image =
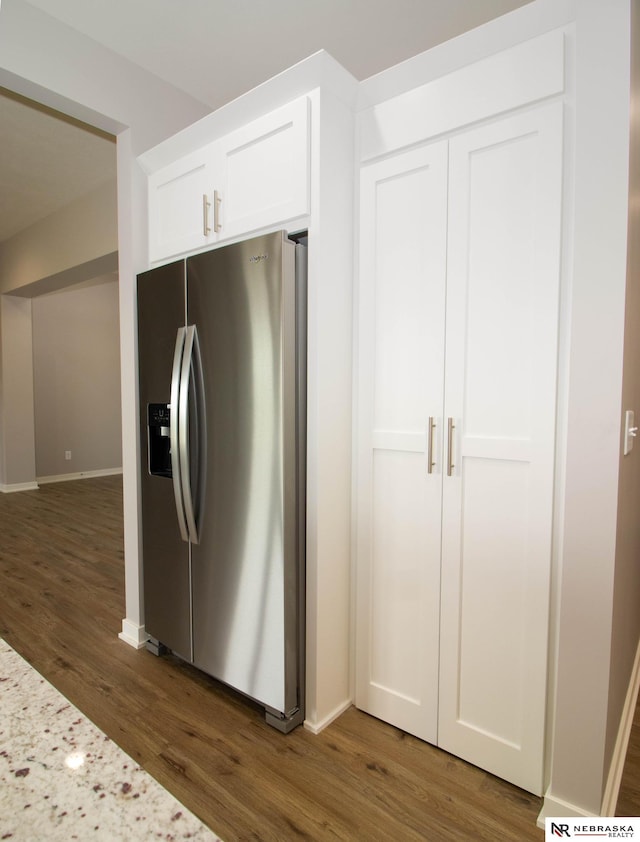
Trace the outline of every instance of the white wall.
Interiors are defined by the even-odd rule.
[[[3,475],[0,479],[0,490],[13,490],[35,487],[35,441],[33,395],[33,376],[31,362],[32,337],[31,330],[31,302],[27,299],[4,294],[0,299],[0,316],[2,327],[0,338],[0,353],[4,362],[2,376],[2,405],[3,411],[1,444],[3,455]],[[25,359],[30,363],[26,366],[22,366]]]
[[[0,334],[4,337],[0,362],[3,380],[9,389],[13,383],[20,383],[21,400],[10,399],[7,394],[0,405],[0,435],[1,449],[8,457],[0,467],[0,485],[7,491],[36,485],[36,462],[33,408],[33,367],[31,305],[26,299],[90,279],[117,268],[116,184],[112,182],[105,184],[31,226],[0,244]]]
[[[627,457],[620,455],[615,571],[612,619],[611,672],[606,757],[610,757],[613,751],[628,685],[628,679],[634,664],[640,632],[640,442],[636,440],[635,447]],[[629,207],[626,307],[624,332],[623,373],[621,412],[631,408],[640,422],[640,5],[637,1],[632,3],[632,35],[631,40],[632,66]]]
[[[24,0],[3,0],[0,9],[0,85],[57,109],[117,136],[128,128],[132,128],[132,153],[137,155],[204,115],[210,110],[207,106],[34,7]]]
[[[573,246],[569,296],[570,318],[565,452],[561,456],[566,476],[559,527],[563,533],[559,575],[559,599],[554,734],[549,798],[592,814],[599,813],[610,760],[606,745],[610,700],[612,627],[616,545],[626,273],[629,131],[629,0],[581,0],[576,7],[575,48],[575,181],[571,199],[574,210],[573,230],[567,230],[567,247]],[[628,619],[637,623],[637,606]]]
[[[118,196],[118,267],[120,282],[120,329],[123,444],[126,617],[123,623],[123,636],[136,645],[143,641],[139,559],[137,437],[137,392],[135,358],[135,273],[142,267],[146,246],[143,224],[145,209],[144,182],[135,162],[137,155],[205,115],[208,107],[36,9],[23,0],[3,0],[0,10],[0,85],[68,114],[117,136]]]
[[[35,414],[36,470],[38,480],[60,477],[67,474],[120,469],[122,464],[121,427],[118,281],[112,275],[90,283],[35,298],[32,303],[34,392]],[[71,451],[71,460],[65,460],[65,451]]]

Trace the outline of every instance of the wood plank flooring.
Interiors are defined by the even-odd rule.
[[[117,743],[224,840],[345,840],[349,842],[479,840],[541,840],[545,835],[535,824],[541,800],[352,708],[317,737],[300,728],[285,737],[267,726],[259,709],[173,656],[157,658],[144,650],[136,651],[118,639],[124,608],[121,477],[105,477],[42,486],[38,491],[0,495],[0,635]]]

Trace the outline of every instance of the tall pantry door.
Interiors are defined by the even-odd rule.
[[[443,512],[439,732],[438,745],[534,793],[542,791],[553,498],[561,219],[562,107],[558,102],[461,134],[450,142],[445,401],[444,415],[454,426],[447,460],[453,467],[443,483]]]
[[[535,793],[542,791],[555,431],[561,201],[562,105],[553,104],[499,120],[433,145],[404,152],[363,167],[361,178],[361,216],[358,371],[357,552],[357,706]]]
[[[428,741],[436,742],[437,728],[439,595],[440,589],[441,456],[446,250],[447,144],[437,143],[378,163],[363,170],[361,179],[360,318],[358,330],[360,369],[358,404],[358,574],[356,703],[359,707]]]

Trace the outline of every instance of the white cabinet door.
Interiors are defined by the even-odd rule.
[[[208,146],[172,163],[149,175],[148,184],[149,246],[149,260],[154,261],[178,255],[216,242],[216,236],[213,230],[213,209],[211,205],[215,180],[212,148]]]
[[[220,174],[221,213],[222,237],[227,238],[309,214],[310,154],[309,131],[309,100],[304,96],[229,134],[216,143],[216,169]]]
[[[393,156],[362,168],[358,344],[356,705],[534,793],[542,792],[554,463],[561,212],[562,105],[554,104],[491,123],[446,141]],[[435,419],[431,473],[428,456],[430,416]]]
[[[357,484],[358,488],[357,577],[357,706],[426,740],[437,741],[439,591],[440,587],[441,456],[446,252],[447,143],[437,143],[370,166],[362,170],[359,311],[359,361]],[[432,467],[428,465],[430,416],[435,424],[432,433]]]
[[[149,227],[149,260],[153,262],[204,248],[213,244],[308,215],[310,210],[310,166],[309,99],[303,97],[266,115],[151,174],[148,179]]]
[[[443,516],[439,746],[537,794],[542,790],[553,499],[561,213],[562,106],[555,103],[457,136],[450,144],[445,403],[444,416],[454,422],[451,459],[454,468],[443,484]]]

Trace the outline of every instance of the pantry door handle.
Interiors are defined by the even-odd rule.
[[[434,417],[430,416],[429,418],[428,437],[428,450],[427,454],[428,468],[428,474],[432,474],[436,463],[433,460],[433,444],[434,430],[436,426]]]
[[[455,429],[454,419],[451,417],[448,418],[448,455],[447,476],[451,477],[455,466],[453,460],[453,433]]]

